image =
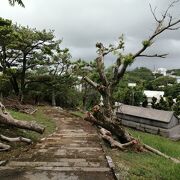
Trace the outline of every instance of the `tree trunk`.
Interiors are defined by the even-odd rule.
[[[101,136],[102,138],[109,142],[112,148],[116,148],[116,147],[120,149],[120,150],[124,150],[126,147],[131,146],[137,143],[135,140],[133,140],[129,142],[122,144],[119,142],[113,139],[111,132],[106,130],[107,129],[101,128],[100,130]]]
[[[11,74],[10,81],[11,84],[16,95],[19,96],[19,88],[17,80],[15,75],[13,74]]]
[[[56,106],[56,105],[55,92],[53,87],[52,92],[52,106]]]
[[[14,119],[6,110],[4,106],[4,105],[1,104],[1,101],[0,104],[0,123],[5,124],[11,126],[17,127],[18,128],[31,130],[39,133],[43,133],[45,128],[39,125],[34,122],[28,122]]]
[[[23,102],[24,98],[25,83],[26,71],[26,66],[27,62],[26,57],[27,56],[24,52],[23,54],[23,63],[21,75],[21,83],[20,94],[19,98],[20,102]]]
[[[111,92],[109,87],[108,87],[104,90],[103,94],[102,92],[101,94],[103,98],[104,110],[104,115],[108,117],[109,118],[111,118],[113,114],[112,102],[111,101],[110,97],[112,97]]]
[[[121,125],[117,118],[112,114],[111,113],[111,117],[109,117],[105,116],[104,109],[97,105],[93,108],[93,114],[89,113],[88,112],[88,116],[84,119],[86,120],[93,123],[106,129],[116,136],[117,136],[121,143],[126,143],[131,141],[135,139],[121,126]],[[106,109],[105,110],[106,112]]]
[[[4,93],[0,92],[0,101],[3,101],[3,94]]]

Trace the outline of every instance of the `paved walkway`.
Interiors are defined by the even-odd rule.
[[[4,166],[0,166],[0,179],[3,180],[94,180],[114,180],[113,175],[109,167],[104,153],[100,143],[101,142],[98,136],[96,129],[92,127],[92,125],[86,122],[81,119],[74,117],[64,111],[55,109],[51,109],[48,113],[52,115],[57,124],[58,128],[56,132],[42,140],[35,147],[25,154],[22,154],[19,158],[9,162]]]

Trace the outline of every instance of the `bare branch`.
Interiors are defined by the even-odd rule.
[[[156,6],[154,10],[153,11],[151,4],[149,4],[151,12],[153,16],[157,23],[158,21],[158,23],[161,22],[157,19],[156,14],[156,8],[157,10]]]
[[[32,143],[32,140],[27,138],[21,137],[12,138],[5,136],[1,134],[0,133],[0,138],[3,140],[10,142],[24,142],[30,144]]]
[[[0,143],[0,152],[3,151],[7,151],[12,147],[3,143]]]
[[[97,70],[99,74],[101,80],[104,86],[105,84],[105,87],[108,83],[107,77],[106,76],[105,72],[104,68],[105,70],[104,59],[104,52],[105,54],[108,50],[108,49],[104,47],[102,43],[97,43],[96,46],[98,48],[97,52],[99,55],[96,59],[97,66]]]
[[[174,5],[175,4],[179,2],[179,0],[175,0],[171,3],[170,4],[167,8],[164,14],[163,15],[164,19],[165,19],[171,7],[172,8]]]
[[[154,57],[167,58],[165,57],[169,54],[151,54],[153,55],[140,54],[139,57]]]
[[[173,28],[168,28],[168,30],[176,30],[180,29],[180,26]]]
[[[83,78],[88,84],[89,84],[96,89],[97,89],[99,85],[95,82],[91,80],[91,79],[86,76]]]
[[[128,66],[128,64],[121,64],[120,67],[119,67],[117,72],[116,73],[118,74],[114,74],[117,76],[115,77],[114,78],[111,84],[112,87],[118,84],[120,80],[124,75],[124,73],[125,73]]]
[[[155,19],[158,23],[158,24],[154,32],[149,38],[150,39],[146,40],[150,42],[150,45],[148,46],[144,46],[143,44],[143,46],[138,52],[134,54],[133,58],[135,59],[137,57],[141,56],[141,55],[152,43],[152,42],[156,36],[157,37],[160,34],[166,30],[176,30],[180,28],[180,27],[173,27],[180,23],[180,19],[179,19],[175,21],[173,21],[173,19],[171,15],[168,15],[168,13],[171,7],[173,7],[175,3],[179,2],[180,0],[175,0],[177,1],[173,1],[168,7],[165,12],[162,16],[163,16],[161,20],[158,20],[155,14],[155,9],[153,12],[151,5],[150,6],[151,11]],[[169,17],[169,19],[168,23],[164,24],[166,17]]]

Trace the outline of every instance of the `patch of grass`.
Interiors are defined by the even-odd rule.
[[[74,115],[78,117],[83,118],[84,117],[84,113],[79,111],[73,111],[69,112],[73,115]]]
[[[159,156],[152,153],[148,152],[139,153],[130,151],[124,152],[121,151],[108,148],[105,148],[107,153],[111,156],[115,164],[120,175],[120,179],[154,179],[175,180],[180,179],[180,164],[176,164],[171,161]],[[128,130],[132,133],[132,135],[139,138],[142,142],[151,146],[169,155],[178,159],[180,159],[180,142],[175,142],[170,140],[163,137],[158,136],[141,132],[137,131],[130,129],[132,130]]]
[[[25,130],[14,127],[8,127],[10,126],[0,124],[0,134],[11,137],[16,137],[21,136],[32,139],[33,142],[36,142],[43,137],[54,132],[56,127],[55,122],[48,115],[43,112],[47,111],[45,107],[40,107],[37,112],[36,112],[32,115],[25,114],[23,113],[10,110],[8,110],[13,117],[19,120],[30,121],[34,121],[39,124],[45,127],[45,130],[43,134],[40,134],[29,130]],[[25,152],[31,148],[31,146],[33,147],[34,145],[28,145],[24,143],[15,143],[17,142],[9,143],[10,142],[6,143],[12,146],[11,150],[7,152],[1,152],[0,160],[4,160],[8,159],[9,160],[19,156],[22,152]]]
[[[147,133],[142,132],[131,129],[129,129],[129,131],[133,136],[137,138],[142,142],[159,150],[164,153],[168,155],[176,158],[180,158],[180,141],[178,141],[176,142],[161,136],[155,135],[154,135]]]
[[[16,135],[24,136],[33,140],[33,141],[37,141],[39,138],[43,138],[42,137],[52,133],[55,129],[55,122],[43,112],[45,110],[42,108],[38,108],[38,110],[32,115],[27,114],[15,111],[9,110],[10,114],[15,118],[19,120],[30,121],[34,121],[39,124],[45,127],[45,130],[43,134],[41,135],[35,132],[27,130],[24,130],[16,128],[17,129],[16,133],[18,134]]]

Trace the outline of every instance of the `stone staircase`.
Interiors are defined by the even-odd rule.
[[[92,125],[79,118],[73,117],[65,111],[55,109],[50,112],[57,124],[57,131],[51,135],[41,140],[41,142],[37,143],[35,147],[25,154],[22,154],[19,158],[9,162],[4,166],[0,166],[0,179],[3,180],[50,180],[48,179],[57,180],[91,180],[95,178],[98,180],[110,180],[114,179],[113,173],[108,165],[104,152],[101,146],[101,140],[100,140],[96,130]]]

